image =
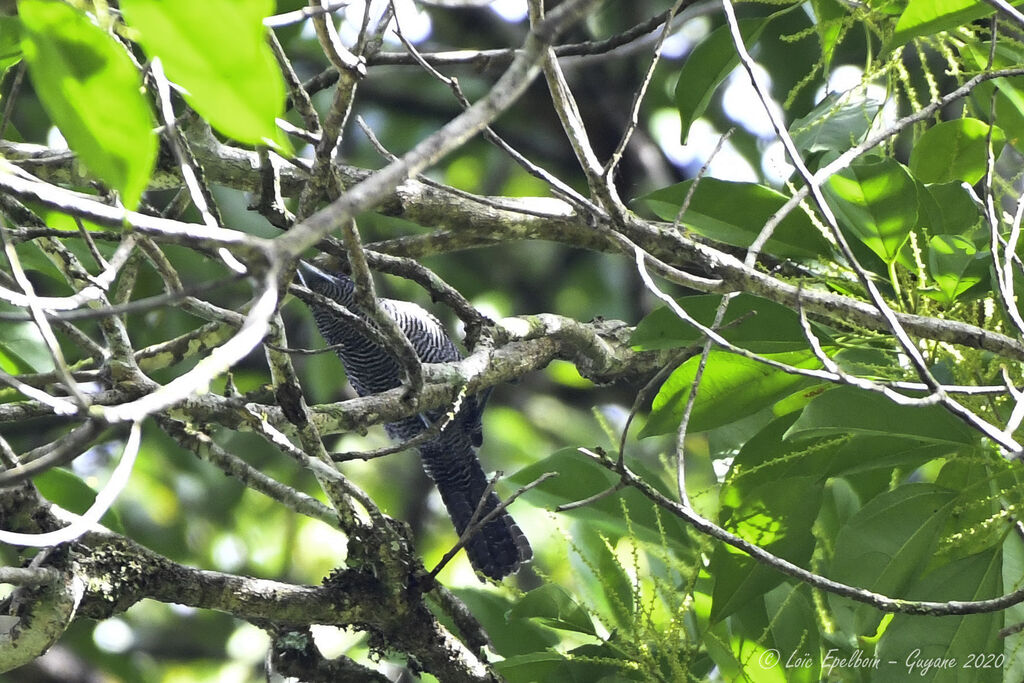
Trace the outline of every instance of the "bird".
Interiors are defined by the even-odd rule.
[[[476,452],[483,438],[481,417],[487,394],[466,396],[457,414],[438,433],[419,444],[418,449],[424,469],[436,485],[456,531],[461,538],[479,508],[476,519],[481,520],[501,504],[494,491],[487,491],[489,483]],[[359,396],[372,395],[402,386],[402,373],[395,355],[331,307],[312,300],[306,300],[320,334],[329,345],[337,345],[337,354],[345,368],[349,382]],[[465,544],[468,559],[476,571],[494,580],[500,580],[516,571],[533,556],[530,544],[518,525],[506,510],[502,510],[470,536]],[[408,339],[422,363],[441,363],[461,360],[464,356],[436,317],[420,306],[411,302],[381,298],[378,303],[384,313],[394,320]],[[297,267],[297,277],[301,284],[345,308],[371,328],[376,327],[367,313],[357,302],[354,281],[344,273],[329,273],[301,259]],[[399,442],[413,439],[444,418],[447,411],[437,408],[384,425],[391,439]]]

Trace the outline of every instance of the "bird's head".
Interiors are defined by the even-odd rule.
[[[350,277],[344,273],[332,274],[321,269],[304,260],[300,260],[297,265],[296,276],[300,284],[305,286],[312,291],[320,294],[339,302],[348,302],[354,294],[354,284]]]

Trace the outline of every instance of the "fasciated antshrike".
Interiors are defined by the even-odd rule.
[[[475,450],[482,442],[481,416],[484,400],[477,396],[469,396],[462,403],[461,411],[436,435],[418,446],[425,470],[436,484],[456,530],[461,536],[468,526],[489,484]],[[337,351],[353,388],[361,396],[379,393],[401,386],[401,369],[394,355],[328,306],[308,302],[321,335],[331,345],[341,345]],[[513,518],[503,510],[469,538],[465,546],[470,562],[476,570],[493,579],[499,579],[515,571],[533,555],[530,545]],[[439,363],[460,360],[463,356],[435,317],[417,304],[380,298],[381,309],[395,321],[406,336],[422,362]],[[302,283],[312,291],[324,295],[372,326],[371,318],[357,304],[354,281],[346,275],[329,273],[300,260],[297,273]],[[428,411],[385,425],[391,439],[403,441],[416,437],[446,415],[444,409]],[[499,505],[499,498],[492,492],[486,497],[477,518],[482,519]]]

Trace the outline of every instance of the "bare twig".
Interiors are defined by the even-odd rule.
[[[533,481],[519,488],[510,496],[498,504],[495,508],[478,520],[477,518],[489,496],[495,482],[501,477],[502,473],[498,471],[490,481],[467,527],[461,535],[458,541],[452,548],[448,550],[435,567],[428,574],[433,579],[446,565],[466,544],[472,536],[477,533],[488,523],[504,512],[506,508],[520,496],[551,478],[557,476],[557,472],[549,472],[545,473]]]

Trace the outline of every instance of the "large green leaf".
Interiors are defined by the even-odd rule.
[[[13,349],[11,348],[6,340],[0,340],[0,369],[9,374],[14,375],[33,372],[34,368]],[[10,335],[10,329],[6,332]]]
[[[910,471],[934,459],[947,456],[957,448],[951,443],[925,441],[913,438],[890,435],[876,435],[854,433],[838,448],[830,464],[829,476],[850,476],[878,470],[890,471],[896,468],[903,468]],[[806,443],[802,438],[797,442]]]
[[[782,437],[796,416],[790,415],[775,420],[748,441],[735,458],[719,496],[721,525],[745,539],[797,564],[805,564],[810,557],[815,544],[811,529],[821,504],[826,479],[825,475],[836,452],[846,439],[823,440],[815,444],[786,442]],[[781,573],[754,560],[743,552],[720,543],[716,547],[711,563],[711,573],[715,578],[711,620],[720,620],[779,585],[785,577]]]
[[[925,291],[924,293],[947,305],[951,305],[960,295],[988,278],[991,261],[990,253],[986,251],[978,251],[971,240],[955,235],[935,235],[928,242],[928,261],[930,275],[938,288],[936,292]]]
[[[750,183],[725,181],[706,177],[701,179],[681,220],[683,225],[708,238],[734,246],[747,247],[756,239],[766,222],[788,201],[788,197],[766,186]],[[832,251],[829,243],[805,213],[798,208],[790,213],[781,221],[764,247],[766,252],[782,257],[796,257],[811,258],[829,255]],[[693,181],[687,181],[655,191],[642,199],[662,220],[674,222],[689,192]]]
[[[691,432],[705,431],[754,414],[815,380],[787,373],[760,362],[738,355],[721,351],[710,352],[691,415],[689,426]],[[699,356],[694,356],[676,369],[663,384],[653,402],[651,414],[639,437],[645,437],[676,432],[698,368]],[[820,367],[820,362],[810,350],[765,355],[770,359],[804,369]]]
[[[797,313],[791,308],[763,298],[744,293],[733,298],[723,319],[720,333],[731,342],[756,353],[766,353],[806,349],[807,342]],[[634,331],[631,343],[644,349],[660,349],[689,346],[703,339],[700,331],[680,318],[666,305],[653,311],[640,321]],[[710,328],[721,299],[721,295],[696,295],[677,299],[681,307],[699,322]],[[817,332],[823,343],[828,343],[829,339],[825,331],[818,328]]]
[[[822,639],[809,585],[801,584],[793,585],[787,582],[767,593],[764,598],[773,644],[778,652],[790,653],[784,660],[792,665],[788,667],[787,678],[788,683],[821,683],[821,660],[817,657]]]
[[[895,661],[899,663],[890,669],[894,674],[907,675],[906,663],[911,654],[918,665],[912,672],[916,680],[946,681],[969,680],[973,683],[998,683],[1004,680],[1002,666],[994,666],[995,658],[1002,654],[1003,644],[998,632],[1005,621],[1000,611],[979,614],[951,616],[939,618],[927,615],[896,614],[877,644],[877,656],[882,662]],[[1002,593],[1002,552],[997,548],[949,564],[913,582],[907,592],[907,598],[937,602],[979,600],[997,597]],[[921,665],[928,661],[957,662],[953,668],[933,669],[926,674]]]
[[[723,25],[708,34],[690,53],[680,71],[675,90],[675,101],[681,117],[681,141],[685,145],[691,124],[704,113],[717,87],[738,64],[739,60],[728,25]],[[753,19],[739,20],[740,31],[746,45],[756,42],[773,17]]]
[[[798,565],[803,565],[810,559],[815,545],[811,529],[821,504],[824,481],[813,477],[791,477],[769,482],[745,490],[742,498],[734,495],[734,490],[723,489],[729,500],[723,503],[723,526],[742,538]],[[780,572],[757,561],[741,551],[726,544],[716,544],[709,569],[715,578],[713,598],[712,620],[716,621],[728,616],[747,602],[757,598],[781,583],[784,577]]]
[[[839,387],[826,392],[813,400],[786,434],[787,439],[851,433],[909,437],[926,442],[938,442],[959,445],[974,445],[978,439],[978,434],[938,405],[918,406],[899,405],[878,393],[851,387]]]
[[[988,155],[988,144],[990,135],[994,155],[998,156],[1005,142],[1005,135],[999,127],[991,127],[985,122],[971,118],[961,118],[937,124],[925,132],[913,147],[910,157],[910,169],[918,180],[925,183],[942,183],[960,181],[975,184],[985,175]]]
[[[66,4],[49,0],[22,0],[18,5],[23,28],[21,45],[35,89],[47,112],[70,146],[89,170],[121,193],[124,205],[134,210],[148,183],[157,155],[157,141],[152,113],[142,93],[140,76],[124,48],[107,32],[92,23],[86,15]]]
[[[972,234],[981,217],[978,207],[959,181],[948,183],[937,183],[926,186],[920,183],[918,187],[919,209],[919,223],[925,234],[933,236],[943,234],[968,236]]]
[[[1019,151],[1024,145],[1024,93],[1021,89],[1021,78],[1006,78],[997,80],[993,85],[995,89],[995,120],[999,122],[999,127],[1005,134],[1007,143],[1011,144]]]
[[[994,93],[995,96],[995,119],[1005,134],[1008,142],[1019,149],[1024,145],[1024,82],[1024,77],[1001,77],[988,82],[979,84],[972,92],[972,98],[981,111],[989,111]],[[1017,68],[1024,60],[1024,49],[1021,49],[1019,43],[1001,40],[997,42],[991,69]],[[966,41],[958,48],[967,65],[980,70],[989,69],[990,43],[983,41]]]
[[[992,453],[978,449],[965,451],[945,462],[934,483],[958,491],[957,499],[951,504],[955,511],[948,519],[940,545],[932,555],[930,567],[937,567],[962,558],[989,551],[1001,546],[1007,534],[1013,531],[1013,521],[1005,519],[1003,510],[1021,505],[1024,489],[1018,469]]]
[[[514,656],[495,663],[494,667],[501,674],[502,678],[510,683],[585,683],[598,680],[608,681],[632,679],[618,679],[614,678],[619,668],[627,668],[627,663],[618,668],[607,659],[591,661],[587,658],[573,659],[554,651],[547,651]]]
[[[901,597],[927,564],[932,550],[939,539],[949,511],[947,504],[956,497],[955,491],[930,484],[908,484],[884,493],[869,501],[840,531],[836,539],[829,577],[841,582],[895,597]],[[872,636],[883,615],[873,607],[829,594],[836,620],[847,634]]]
[[[274,11],[274,0],[177,0],[170,2],[155,0],[123,0],[120,4],[129,25],[139,33],[139,41],[150,57],[159,56],[164,65],[168,78],[183,88],[187,102],[218,131],[243,143],[274,145],[283,152],[291,149],[287,140],[274,121],[283,115],[286,91],[280,70],[267,43],[262,19]]]
[[[841,95],[830,94],[813,110],[805,116],[794,121],[790,127],[793,140],[799,149],[809,153],[818,152],[842,152],[856,145],[864,139],[871,127],[882,105],[879,100],[867,96],[865,89],[859,88]]]
[[[0,77],[12,65],[21,59],[22,54],[21,41],[21,21],[16,17],[0,16]]]
[[[824,188],[832,206],[843,227],[859,239],[887,264],[894,263],[917,221],[918,211],[917,186],[903,166],[893,159],[883,159],[878,161],[858,162],[832,176]]]
[[[557,645],[560,640],[557,633],[533,620],[523,619],[508,619],[507,614],[516,602],[504,594],[493,591],[474,588],[457,588],[453,591],[485,629],[490,638],[496,652],[507,658],[546,650]],[[448,620],[449,616],[439,611],[439,618],[452,627]]]
[[[1019,589],[1024,583],[1024,541],[1016,534],[1010,534],[1004,542],[1001,550],[1003,591],[1007,592]],[[1004,654],[1007,665],[1004,671],[1005,680],[1011,681],[1024,680],[1024,631],[1008,635],[1004,640]],[[1024,623],[1024,604],[1019,603],[1007,608],[1003,613],[1005,624]]]
[[[526,593],[508,612],[508,618],[534,619],[551,628],[580,632],[589,635],[596,635],[595,627],[588,612],[575,601],[571,595],[560,586],[553,584],[547,584]]]
[[[944,31],[949,31],[980,18],[988,16],[994,12],[992,6],[980,0],[909,0],[897,23],[894,33],[888,42],[890,46],[895,47],[905,44],[915,37],[935,34]]]

